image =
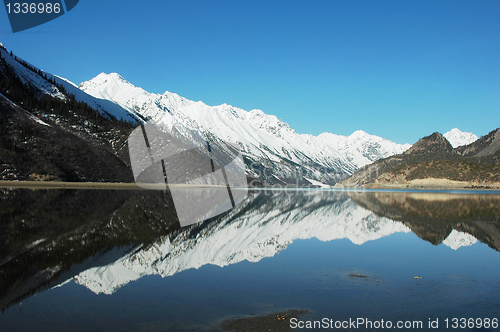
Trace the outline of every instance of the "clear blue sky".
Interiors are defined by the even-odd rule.
[[[411,143],[435,131],[443,133],[455,127],[481,136],[500,126],[500,1],[400,1],[294,0],[274,1],[150,0],[146,1],[114,0],[80,0],[79,4],[67,14],[44,25],[16,34],[11,33],[5,9],[0,9],[0,42],[19,56],[48,72],[65,77],[78,84],[103,72],[118,72],[133,84],[151,92],[162,93],[167,90],[193,100],[201,100],[210,105],[226,103],[248,110],[257,108],[281,118],[299,133],[319,134],[325,132],[347,135],[358,129],[402,143]]]

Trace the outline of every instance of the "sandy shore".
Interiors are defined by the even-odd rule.
[[[162,184],[148,184],[147,188],[141,187],[134,183],[79,182],[41,181],[0,181],[0,188],[48,189],[73,189],[116,190],[158,190],[175,189],[224,188],[224,186],[202,185],[195,185],[175,184],[166,186]],[[443,190],[468,190],[472,191],[481,190],[489,190],[496,191],[500,190],[500,183],[491,183],[485,184],[473,182],[461,182],[444,179],[419,179],[401,183],[374,183],[366,185],[362,187],[342,187],[338,186],[331,188],[337,190],[342,188],[350,190],[355,189],[392,189],[396,190],[400,189]],[[293,189],[301,189],[299,188],[265,187],[249,188],[247,189],[265,190],[282,189],[286,190]]]
[[[466,181],[455,181],[447,179],[437,178],[426,178],[424,179],[416,179],[409,181],[395,181],[395,183],[388,183],[384,181],[378,181],[366,185],[365,188],[376,189],[431,189],[450,190],[454,189],[467,190],[472,190],[476,189],[483,190],[500,190],[500,182],[488,182]]]

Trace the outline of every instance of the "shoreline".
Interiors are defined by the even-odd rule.
[[[119,182],[115,183],[109,182],[72,182],[50,181],[14,181],[0,180],[0,188],[4,189],[8,188],[25,189],[82,189],[105,190],[166,190],[175,188],[180,189],[213,188],[226,188],[225,186],[205,185],[196,185],[176,184],[172,185],[154,184],[147,185],[147,188],[138,186],[135,182],[131,183],[125,183]],[[483,191],[490,192],[499,192],[500,188],[482,187],[441,186],[409,186],[406,184],[370,184],[359,187],[353,187],[333,186],[329,188],[289,187],[248,187],[247,190],[300,190],[337,191],[389,190],[390,191],[421,191],[423,192],[431,190],[446,191],[454,190],[471,192]]]
[[[0,188],[8,188],[31,189],[111,189],[134,190],[142,190],[136,183],[128,183],[86,182],[72,182],[50,181],[4,181],[0,181]]]
[[[474,181],[457,181],[444,178],[425,178],[423,179],[404,180],[390,182],[386,181],[375,180],[375,182],[360,185],[359,188],[370,189],[378,189],[382,190],[386,189],[393,190],[445,190],[482,191],[500,191],[500,182]],[[349,188],[348,184],[344,187]]]

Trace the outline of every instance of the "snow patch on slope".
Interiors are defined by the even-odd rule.
[[[66,96],[55,86],[46,79],[38,74],[38,73],[24,66],[19,62],[24,62],[35,70],[40,72],[40,69],[30,64],[14,55],[11,56],[10,53],[3,49],[0,49],[0,53],[8,65],[11,66],[21,80],[24,84],[33,86],[39,89],[43,93],[62,100],[66,100]]]
[[[49,127],[51,126],[37,117],[33,115],[32,114],[27,112],[28,117],[32,120],[40,124],[45,126],[49,126]]]

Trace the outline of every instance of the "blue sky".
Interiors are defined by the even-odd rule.
[[[500,1],[362,1],[332,0],[272,1],[153,0],[145,1],[115,0],[80,0],[79,4],[66,15],[36,28],[13,34],[10,28],[5,10],[0,10],[0,42],[22,58],[51,73],[65,77],[78,84],[103,72],[118,72],[133,84],[151,92],[162,93],[167,90],[193,100],[201,100],[210,105],[226,103],[248,110],[257,108],[281,118],[299,133],[319,134],[325,132],[347,135],[358,129],[401,143],[411,143],[435,131],[443,133],[455,127],[481,136],[500,126]]]

